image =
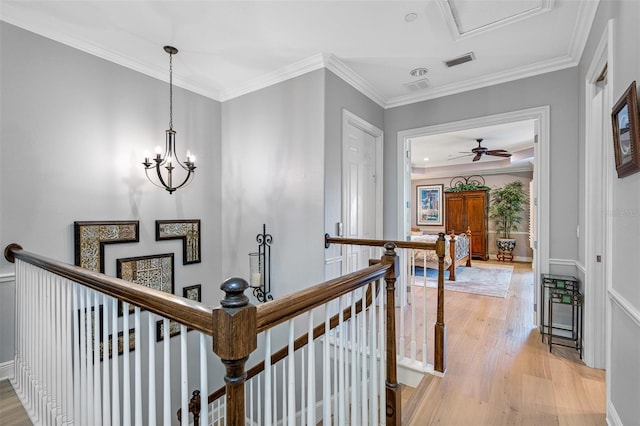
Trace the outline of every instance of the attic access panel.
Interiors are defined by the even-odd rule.
[[[439,0],[448,25],[455,38],[462,38],[474,34],[499,27],[551,10],[553,6],[554,0],[537,0],[501,1],[455,0]]]

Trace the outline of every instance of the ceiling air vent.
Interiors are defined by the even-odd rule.
[[[426,89],[430,86],[429,80],[425,78],[423,79],[422,79],[403,84],[407,88],[411,91],[416,91]]]
[[[470,52],[455,58],[448,60],[445,61],[445,65],[448,67],[451,67],[475,60],[475,56],[473,52]]]

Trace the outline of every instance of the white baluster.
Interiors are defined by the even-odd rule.
[[[134,344],[135,348],[134,355],[134,389],[135,393],[134,398],[134,417],[136,425],[142,425],[142,377],[141,354],[142,350],[140,333],[142,329],[140,319],[140,307],[136,306],[134,308]]]
[[[201,424],[207,424],[208,416],[208,379],[207,358],[208,348],[212,347],[211,345],[207,345],[205,333],[199,333],[200,349],[200,383],[201,413],[200,411]]]
[[[308,379],[307,402],[307,424],[311,426],[316,425],[315,411],[316,401],[315,389],[316,387],[315,378],[316,380],[315,371],[315,342],[313,336],[314,325],[312,312],[309,312],[308,317],[308,362],[307,360],[308,368]]]
[[[187,331],[186,326],[180,324],[180,354],[181,387],[180,402],[181,400],[182,423],[189,424],[189,414],[188,405],[190,397],[189,398],[188,379],[187,352]],[[168,340],[170,339],[170,333],[169,329],[165,329],[165,333],[164,338]]]
[[[305,402],[306,404],[305,395],[306,386],[305,379],[305,359],[304,355],[305,351],[303,346],[300,351],[300,355],[301,363],[300,361],[301,369],[301,384],[300,388],[301,394],[300,398],[301,402],[300,419],[300,425],[304,426],[306,422],[306,417]]]
[[[374,289],[373,293],[374,297],[370,310],[370,329],[369,346],[370,368],[370,397],[369,401],[370,413],[369,415],[371,424],[377,424],[378,422],[376,404],[377,406],[378,396],[377,390],[378,390],[377,382],[378,378],[377,373],[377,368],[376,319],[377,314],[376,309],[375,287],[380,288],[380,281],[372,283],[374,285]],[[382,289],[380,289],[380,296],[382,293]],[[380,304],[382,299],[380,299]]]
[[[288,366],[288,384],[287,391],[288,401],[287,405],[288,409],[288,425],[295,426],[295,418],[296,420],[295,410],[296,406],[295,401],[295,353],[294,342],[295,338],[294,331],[294,320],[289,320],[288,358],[287,356]]]
[[[86,303],[84,311],[85,318],[83,332],[86,333],[86,373],[87,381],[85,391],[87,399],[87,409],[88,407],[87,417],[90,424],[96,424],[97,420],[94,393],[94,383],[93,350],[94,345],[93,332],[92,303],[93,297],[93,290],[85,289]]]
[[[100,316],[100,304],[98,292],[93,291],[93,304],[90,317],[91,331],[92,331],[91,336],[93,344],[91,360],[92,359],[93,365],[93,379],[94,385],[93,389],[94,397],[94,417],[96,425],[102,424],[102,398],[101,391],[102,385],[99,355],[99,342],[100,338],[99,335],[102,325],[102,320]]]
[[[422,293],[423,297],[422,298],[423,318],[422,320],[423,336],[422,335],[423,342],[423,368],[426,372],[427,364],[427,360],[428,350],[427,348],[428,338],[427,315],[428,308],[427,303],[427,295],[426,276],[424,284],[423,282]],[[426,267],[425,269],[425,275],[426,273]]]
[[[131,399],[130,394],[131,390],[130,379],[131,375],[130,373],[129,328],[129,303],[124,302],[122,303],[123,315],[123,405],[122,424],[127,426],[131,424]],[[118,359],[118,334],[113,334],[113,357]]]
[[[368,414],[367,405],[368,401],[367,384],[367,353],[366,330],[366,290],[363,293],[363,301],[362,310],[359,316],[360,329],[359,348],[361,356],[361,398],[360,402],[361,412],[361,423],[364,425],[368,424]],[[370,283],[367,287],[373,296],[373,285]]]
[[[338,425],[345,425],[346,413],[346,409],[345,405],[346,401],[345,366],[345,337],[346,327],[344,323],[343,304],[343,295],[339,299],[338,307],[339,311],[339,323],[338,327],[339,333],[339,342],[336,342],[339,347],[339,388],[338,392],[339,404],[339,410]]]
[[[114,303],[115,303],[111,297],[103,295],[103,305],[100,311],[103,313],[102,326],[102,334],[101,338],[102,344],[102,358],[101,362],[103,370],[102,404],[103,420],[103,424],[107,425],[111,425],[111,404],[110,381],[109,358],[107,351],[109,328],[109,307]],[[100,353],[95,356],[100,356]]]
[[[282,360],[282,396],[283,394],[282,401],[282,417],[283,415],[282,423],[283,425],[287,424],[288,419],[287,417],[288,413],[287,406],[287,390],[286,369],[285,360]]]
[[[147,423],[150,425],[156,425],[156,372],[155,349],[156,345],[155,336],[155,327],[156,317],[153,313],[149,312],[148,319],[148,325],[147,329],[148,335],[148,391],[149,395],[148,400],[148,406]]]
[[[359,410],[357,409],[358,405],[358,389],[357,382],[358,384],[357,375],[358,371],[357,366],[357,358],[358,360],[356,332],[357,331],[356,310],[356,293],[351,291],[351,319],[349,320],[350,326],[350,338],[349,347],[351,351],[351,411],[351,425],[358,425],[358,420]]]
[[[386,418],[386,405],[385,401],[386,393],[385,385],[386,377],[386,352],[385,323],[385,305],[387,309],[395,309],[395,307],[388,305],[388,302],[386,298],[386,282],[381,279],[380,284],[382,287],[380,293],[379,313],[378,317],[379,323],[379,341],[378,345],[379,349],[379,391],[379,423],[384,426]]]
[[[324,304],[325,312],[325,322],[323,342],[323,399],[322,403],[323,409],[323,424],[329,425],[331,420],[331,375],[330,352],[330,308],[329,303]]]
[[[112,424],[119,425],[121,421],[120,388],[119,358],[117,346],[118,326],[118,307],[119,303],[117,299],[111,299],[111,305],[112,335],[111,348],[109,348],[109,342],[108,337],[104,342],[103,349],[105,362],[108,362],[109,356],[111,356],[112,372]]]
[[[270,390],[272,386],[271,367],[271,331],[270,329],[265,332],[265,425],[270,426],[272,423],[272,412],[271,401],[272,393]]]
[[[172,422],[171,415],[171,375],[170,354],[169,327],[170,321],[163,317],[163,324],[162,324],[164,332],[163,349],[163,422],[164,426],[170,426]]]
[[[410,352],[411,362],[413,364],[417,357],[417,347],[416,340],[417,336],[416,327],[416,297],[415,299],[416,288],[414,287],[411,292],[411,348]],[[422,255],[426,258],[426,250],[424,250]],[[402,317],[403,312],[401,307],[399,312]],[[423,268],[423,271],[426,271],[426,268]],[[424,292],[424,286],[423,289]]]

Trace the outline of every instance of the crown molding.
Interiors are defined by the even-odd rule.
[[[368,82],[359,75],[333,54],[327,54],[325,57],[325,67],[360,92],[382,107],[385,108],[387,104],[387,98],[383,95]]]
[[[222,92],[219,100],[223,102],[273,85],[299,76],[325,67],[325,55],[321,53],[304,59],[274,71],[259,77],[250,80],[244,84],[235,87]]]
[[[507,71],[496,73],[489,76],[467,80],[460,83],[446,85],[427,92],[422,94],[415,94],[402,96],[389,99],[384,108],[392,108],[460,93],[522,79],[564,69],[577,65],[579,61],[569,56],[564,56],[558,58],[522,67]]]
[[[580,1],[578,16],[569,47],[569,55],[578,62],[579,62],[587,42],[588,38],[600,1],[601,0]]]
[[[38,21],[37,23],[29,22],[19,18],[13,11],[13,6],[9,3],[3,2],[0,12],[0,20],[23,29],[97,57],[141,73],[168,83],[169,79],[167,69],[162,69],[149,66],[133,58],[115,52],[96,45],[67,32],[60,27],[56,27],[50,20]],[[182,78],[174,72],[173,85],[215,100],[219,100],[220,94],[216,91],[188,81]]]

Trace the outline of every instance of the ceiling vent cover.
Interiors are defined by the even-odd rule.
[[[470,52],[455,58],[448,60],[445,61],[445,65],[448,67],[451,67],[475,60],[475,56],[473,52]]]
[[[426,89],[430,87],[430,83],[428,79],[424,78],[425,79],[422,79],[403,84],[407,88],[411,91],[416,91]]]

